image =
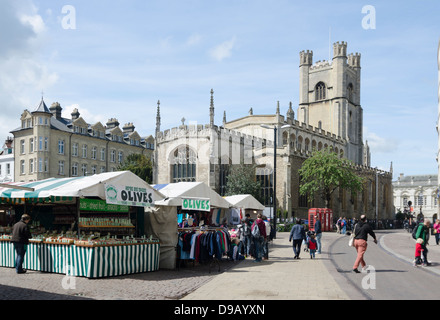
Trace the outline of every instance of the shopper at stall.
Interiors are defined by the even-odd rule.
[[[27,245],[31,236],[30,230],[28,224],[32,218],[27,214],[23,214],[20,221],[13,225],[11,242],[13,243],[16,254],[16,264],[15,266],[17,274],[22,274],[26,272],[22,266],[24,259]]]
[[[258,214],[256,219],[252,226],[251,232],[255,246],[255,262],[261,262],[264,253],[264,249],[263,246],[267,236],[266,235],[266,227],[262,218],[262,214]]]

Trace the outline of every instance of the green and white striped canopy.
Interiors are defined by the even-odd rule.
[[[72,201],[76,198],[97,197],[106,200],[105,196],[104,183],[115,183],[117,184],[144,187],[152,189],[145,181],[129,171],[119,171],[99,174],[91,176],[63,178],[51,178],[39,181],[23,183],[16,183],[16,182],[4,184],[1,186],[8,185],[8,187],[0,187],[0,203],[12,204],[37,203],[49,202],[50,203]],[[155,190],[156,199],[164,199],[163,195]],[[29,188],[29,190],[22,190]]]

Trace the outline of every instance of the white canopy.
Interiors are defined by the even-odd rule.
[[[210,199],[211,207],[224,208],[230,208],[231,204],[208,186],[202,182],[177,182],[179,183],[174,183],[162,185],[153,185],[154,188],[163,194],[166,198],[163,200],[155,202],[155,205],[170,206],[182,206],[182,199],[187,198]]]
[[[243,194],[245,195],[237,195],[225,197],[223,198],[226,200],[235,208],[249,209],[258,210],[264,210],[265,206],[263,205],[256,199],[252,195],[248,194]]]
[[[39,181],[24,183],[12,183],[8,185],[11,187],[4,187],[0,188],[0,198],[15,199],[43,199],[61,197],[77,198],[92,197],[97,197],[106,200],[105,187],[106,184],[125,186],[152,190],[154,200],[160,200],[166,197],[156,190],[143,180],[130,171],[118,171],[116,172],[111,172],[82,177],[64,178],[59,179],[53,178]],[[15,186],[27,188],[31,190],[24,190],[13,187]]]

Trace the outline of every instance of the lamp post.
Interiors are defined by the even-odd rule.
[[[261,125],[262,128],[271,129],[275,130],[274,131],[274,157],[273,178],[273,202],[272,200],[273,208],[273,219],[274,235],[275,240],[276,238],[276,201],[277,203],[276,194],[276,170],[277,164],[276,166],[277,156],[277,128],[276,126],[272,127],[267,125]]]

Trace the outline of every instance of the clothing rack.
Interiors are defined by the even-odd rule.
[[[225,254],[226,255],[231,256],[232,248],[232,243],[227,228],[219,227],[198,226],[200,227],[194,227],[178,228],[179,234],[176,249],[178,263],[176,268],[180,269],[180,265],[181,261],[193,260],[193,267],[195,261],[202,263],[209,262],[209,272],[211,272],[211,268],[216,265],[220,272],[220,262]]]

